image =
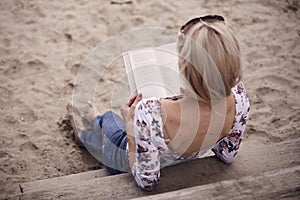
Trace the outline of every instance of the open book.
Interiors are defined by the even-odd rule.
[[[144,98],[153,97],[170,97],[175,96],[180,94],[180,89],[183,85],[183,81],[181,79],[178,66],[178,57],[176,53],[176,43],[172,43],[166,45],[154,48],[148,48],[137,50],[130,51],[123,53],[123,58],[126,70],[128,77],[131,95],[138,93],[142,93]]]

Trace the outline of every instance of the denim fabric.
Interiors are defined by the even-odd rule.
[[[88,151],[97,159],[103,163],[106,167],[110,174],[117,174],[126,172],[130,172],[129,164],[126,147],[127,147],[127,141],[125,125],[124,120],[110,110],[101,116],[97,116],[94,120],[93,127],[94,131],[82,131],[81,136],[81,140],[85,146]]]

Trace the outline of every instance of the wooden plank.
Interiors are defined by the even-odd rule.
[[[136,186],[135,182],[130,174],[125,174],[81,181],[70,184],[64,184],[63,181],[59,184],[50,188],[32,190],[28,192],[24,190],[24,194],[20,195],[20,199],[100,199],[123,199],[134,198],[149,195],[157,194],[207,184],[214,183],[230,179],[239,179],[245,176],[254,176],[264,172],[283,168],[296,166],[300,165],[300,157],[298,152],[300,152],[300,138],[284,142],[267,145],[258,143],[254,141],[249,141],[243,144],[237,160],[230,165],[224,164],[214,157],[205,158],[162,169],[160,182],[157,188],[151,192],[143,192]]]
[[[58,186],[56,185],[62,186],[77,183],[81,181],[86,181],[88,180],[100,178],[109,175],[106,169],[100,169],[99,170],[95,170],[81,173],[75,174],[59,177],[50,178],[48,179],[38,180],[30,182],[22,183],[19,185],[21,192],[32,192],[38,190],[42,190],[53,187]]]
[[[195,199],[199,199],[201,196],[201,199],[206,200],[215,199],[213,200],[222,199],[288,199],[299,199],[300,195],[300,165],[297,166],[283,169],[281,169],[265,173],[258,176],[254,176],[244,177],[240,179],[236,180],[228,180],[210,184],[206,185],[197,186],[189,188],[166,193],[143,197],[137,198],[133,200],[163,200],[174,199],[178,200]]]

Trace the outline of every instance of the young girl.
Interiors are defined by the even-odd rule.
[[[86,131],[78,132],[78,136],[89,151],[104,163],[111,174],[126,172],[132,172],[138,186],[145,189],[150,189],[158,183],[160,176],[160,171],[162,167],[192,160],[198,158],[202,153],[212,150],[218,158],[227,163],[231,163],[237,154],[248,116],[250,105],[241,77],[240,49],[237,41],[230,28],[226,25],[223,17],[210,15],[192,19],[182,26],[179,33],[177,47],[179,58],[179,67],[182,75],[187,81],[187,90],[182,90],[183,94],[181,98],[154,98],[143,99],[141,94],[134,96],[121,109],[122,118],[110,111],[100,116],[89,103],[85,108],[86,118],[94,122],[94,132]],[[71,121],[75,129],[75,123],[71,104],[66,107]]]

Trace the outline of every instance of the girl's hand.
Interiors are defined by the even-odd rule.
[[[120,110],[121,110],[121,114],[125,122],[127,134],[133,136],[134,136],[133,131],[133,122],[134,118],[135,108],[139,101],[142,100],[142,94],[137,94],[139,95],[136,95],[131,98],[130,99],[127,104],[123,105]]]
[[[142,100],[142,94],[138,94],[130,98],[129,102],[121,107],[121,114],[125,122],[126,128],[127,137],[128,141],[129,153],[129,159],[131,170],[133,165],[136,161],[136,144],[134,136],[134,118],[135,108],[139,101]]]

